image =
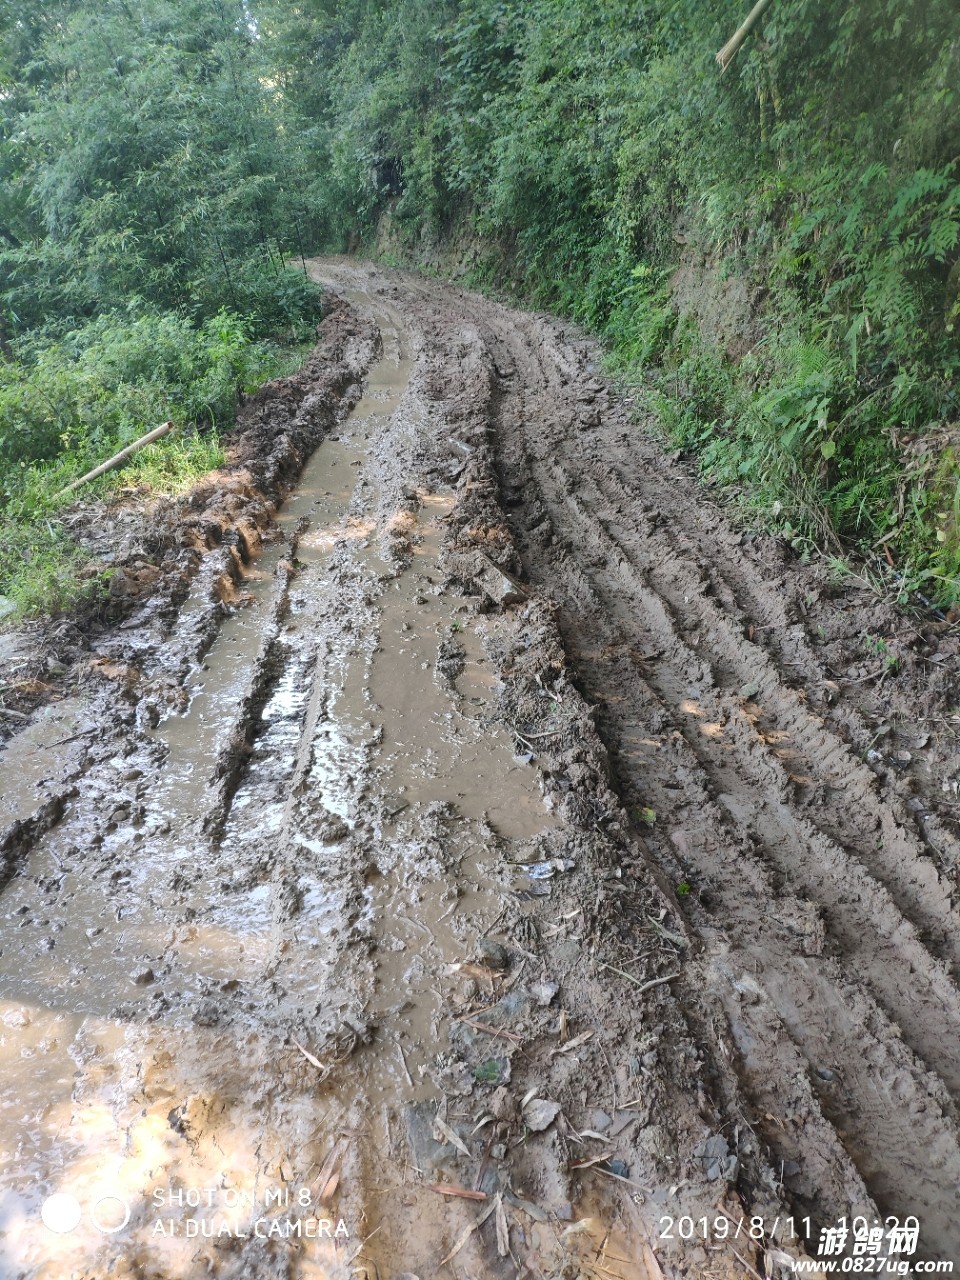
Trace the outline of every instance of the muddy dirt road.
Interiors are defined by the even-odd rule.
[[[122,622],[95,635],[62,700],[51,703],[0,752],[0,1275],[14,1277],[260,1278],[783,1277],[838,1223],[918,1219],[920,1244],[895,1259],[960,1261],[960,997],[957,905],[957,635],[945,622],[897,619],[870,595],[788,562],[774,545],[742,536],[640,429],[599,374],[591,346],[570,328],[420,278],[342,260],[315,260],[310,270],[341,297],[303,374],[273,385],[244,405],[228,466],[179,511],[176,541],[124,571],[132,595]]]

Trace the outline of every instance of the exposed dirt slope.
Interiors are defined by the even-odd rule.
[[[955,812],[956,636],[935,622],[916,628],[740,535],[631,420],[575,331],[423,279],[343,261],[314,262],[315,275],[348,295],[362,318],[346,324],[352,377],[372,359],[362,400],[345,379],[317,394],[310,417],[324,437],[264,546],[224,520],[177,593],[154,594],[119,628],[97,637],[78,694],[11,741],[1,758],[4,820],[0,1162],[4,1276],[163,1277],[639,1277],[783,1276],[819,1230],[855,1213],[920,1218],[922,1258],[960,1257],[955,1201],[960,1174]],[[246,498],[269,516],[306,454],[287,447],[290,402],[281,387],[246,407],[266,453],[294,457],[275,491],[252,478]],[[74,1195],[84,1214],[76,1231],[57,1236],[38,1225],[38,1205],[53,1190]],[[285,1223],[343,1220],[340,1238],[283,1233]],[[88,1215],[99,1195],[103,1218],[131,1209],[122,1231],[104,1237]],[[707,1220],[685,1241],[671,1222]],[[189,1188],[207,1197],[191,1208],[175,1202]]]

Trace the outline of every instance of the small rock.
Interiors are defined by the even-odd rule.
[[[548,1007],[559,991],[559,986],[556,982],[549,980],[544,980],[530,985],[529,991],[536,1004],[541,1007]]]
[[[612,1123],[612,1117],[602,1109],[596,1108],[589,1114],[587,1127],[596,1132],[602,1133],[609,1129]]]
[[[555,1120],[561,1109],[560,1104],[551,1100],[534,1098],[523,1107],[523,1119],[528,1128],[533,1132],[540,1132],[546,1130]]]
[[[489,1100],[488,1105],[489,1110],[497,1121],[507,1124],[513,1124],[517,1118],[517,1110],[516,1101],[510,1090],[502,1086],[494,1090]]]
[[[155,979],[154,971],[149,966],[135,972],[132,976],[132,980],[136,986],[146,986],[151,984]]]
[[[624,1111],[619,1113],[615,1120],[611,1124],[609,1134],[610,1138],[617,1137],[635,1122],[641,1119],[640,1113],[633,1111]]]
[[[625,1178],[629,1177],[630,1171],[630,1167],[621,1159],[615,1158],[607,1161],[607,1167],[611,1173],[616,1176]]]
[[[489,938],[482,938],[479,943],[478,950],[481,960],[493,970],[499,972],[507,970],[510,965],[510,953],[503,945]]]
[[[822,1080],[827,1082],[831,1082],[836,1078],[835,1073],[833,1070],[826,1068],[817,1068],[816,1071],[817,1076]]]
[[[715,1135],[701,1142],[693,1152],[699,1161],[708,1180],[714,1181],[721,1178],[732,1179],[737,1174],[738,1160],[735,1154],[730,1153],[727,1139],[722,1135]]]

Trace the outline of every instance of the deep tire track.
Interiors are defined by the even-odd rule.
[[[665,515],[670,493],[661,487],[656,508],[619,474],[604,446],[625,424],[614,413],[609,435],[562,407],[572,399],[547,337],[541,348],[492,322],[488,333],[502,377],[496,419],[503,499],[531,581],[559,604],[561,630],[584,689],[602,708],[601,728],[626,802],[657,808],[659,822],[674,824],[678,807],[697,814],[698,833],[659,853],[662,868],[680,867],[709,888],[708,903],[690,911],[710,953],[730,959],[725,1006],[745,1091],[774,1150],[785,1148],[769,1118],[795,1113],[796,1068],[800,1063],[822,1116],[833,1126],[831,1172],[818,1189],[805,1177],[800,1203],[828,1199],[831,1187],[850,1187],[845,1155],[852,1159],[882,1210],[917,1213],[932,1253],[949,1258],[959,1243],[956,1222],[944,1195],[960,1168],[960,1134],[955,1119],[960,1080],[953,1049],[960,1026],[960,998],[950,970],[959,955],[956,911],[915,825],[876,793],[872,776],[846,743],[804,705],[801,680],[785,678],[772,645],[764,648],[747,639],[740,603],[746,570],[718,555],[711,563]],[[766,1053],[783,1035],[794,1045],[800,1062],[780,1044],[781,1082],[775,1082]],[[756,971],[751,1012],[732,993],[751,965]],[[656,749],[637,760],[637,740],[669,736],[671,751]],[[810,1136],[799,1135],[789,1158],[811,1161]],[[839,798],[825,805],[828,788]]]
[[[741,537],[662,455],[596,373],[592,348],[574,331],[424,279],[345,262],[318,265],[378,319],[396,365],[343,437],[327,441],[319,476],[308,469],[260,566],[260,604],[230,621],[205,588],[168,646],[55,829],[25,832],[42,876],[15,879],[35,932],[60,902],[60,870],[89,895],[92,875],[111,876],[117,989],[125,994],[139,951],[120,922],[150,911],[153,999],[99,1010],[115,1021],[145,1018],[130,1034],[139,1061],[174,1034],[203,1061],[242,1071],[249,1044],[284,1073],[275,1097],[228,1083],[272,1164],[299,1150],[312,1168],[327,1158],[315,1093],[354,1146],[344,1166],[343,1194],[358,1220],[376,1219],[374,1253],[427,1275],[475,1212],[408,1182],[408,1167],[427,1177],[433,1110],[443,1093],[473,1150],[446,1171],[466,1187],[488,1139],[470,1128],[494,1100],[455,1073],[491,1050],[454,1018],[447,1054],[434,1052],[480,921],[495,920],[502,876],[511,941],[527,964],[559,980],[557,997],[586,1038],[574,1057],[556,1045],[555,1010],[526,1008],[538,1031],[514,1063],[517,1098],[533,1086],[563,1103],[556,1130],[536,1139],[504,1110],[504,1157],[482,1158],[478,1180],[507,1188],[513,1245],[537,1248],[535,1227],[513,1214],[513,1191],[550,1210],[550,1249],[565,1250],[567,1212],[617,1222],[629,1276],[741,1276],[744,1263],[717,1241],[673,1247],[655,1238],[659,1213],[713,1211],[810,1216],[816,1229],[856,1213],[917,1214],[924,1257],[954,1258],[960,1245],[954,1200],[960,1176],[960,1071],[952,1051],[960,1033],[960,929],[946,866],[957,850],[935,797],[922,796],[938,837],[894,777],[879,781],[863,759],[873,734],[868,698],[854,694],[833,706],[797,600],[741,548]],[[564,853],[545,898],[514,891],[529,850],[488,821],[508,777],[530,765],[557,825],[536,835],[535,858]],[[463,616],[477,621],[499,702],[477,721],[446,669]],[[188,657],[209,659],[212,686],[229,704],[170,727],[167,754],[147,730],[162,690],[184,700]],[[602,1170],[580,1167],[598,1101],[616,1114],[627,1096],[636,1114],[616,1151],[628,1159],[633,1186],[601,1182]],[[181,1139],[203,1130],[206,1103],[170,1093],[157,1064],[150,1104]],[[453,1272],[462,1276],[510,1274],[491,1224],[469,1241]],[[259,1245],[210,1272],[275,1277],[298,1269],[277,1251]],[[516,734],[514,768],[481,764],[495,713]],[[727,1142],[736,1170],[717,1177],[698,1152],[707,1136]],[[760,1245],[750,1251],[752,1273],[783,1274],[784,1258]],[[463,753],[467,773],[451,799],[443,755]],[[425,706],[427,735],[411,752],[407,717]],[[111,1107],[140,1106],[133,1076],[121,1080]],[[325,1085],[303,1044],[341,1068]],[[529,591],[503,593],[502,572],[526,575]],[[485,1009],[485,992],[473,990],[462,1009]],[[131,884],[125,840],[139,848]],[[118,773],[130,794],[115,808]]]

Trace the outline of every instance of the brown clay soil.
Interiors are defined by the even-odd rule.
[[[76,504],[77,534],[116,565],[112,614],[2,637],[5,742],[0,761],[0,1276],[50,1280],[533,1278],[787,1277],[838,1222],[918,1219],[917,1261],[960,1260],[960,930],[957,917],[960,693],[957,628],[938,618],[898,616],[863,583],[793,561],[778,543],[736,528],[602,377],[593,346],[571,327],[421,278],[344,260],[315,260],[310,270],[337,295],[307,366],[244,403],[225,469],[178,503]]]

